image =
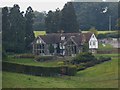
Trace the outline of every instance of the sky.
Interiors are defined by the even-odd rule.
[[[48,12],[50,10],[56,11],[54,10],[58,8],[61,9],[62,9],[65,4],[66,3],[68,3],[66,2],[71,0],[23,0],[25,1],[21,0],[0,0],[0,7],[5,7],[6,6],[11,7],[15,4],[18,4],[19,5],[21,10],[24,11],[26,10],[28,6],[31,6],[33,10],[36,10],[42,12],[43,11],[47,11]]]
[[[20,7],[21,11],[25,11],[29,5],[30,6],[33,8],[34,12],[35,10],[40,12],[44,11],[48,12],[50,10],[55,11],[55,9],[60,8],[58,9],[62,9],[66,2],[67,4],[67,1],[75,1],[73,0],[0,0],[0,7],[6,7],[4,6],[13,7],[14,4],[18,4]],[[77,1],[88,2],[93,1],[91,2],[104,1],[119,1],[117,0],[75,0]]]

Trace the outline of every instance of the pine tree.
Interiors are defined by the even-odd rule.
[[[31,45],[30,45],[32,41],[33,41],[35,37],[34,38],[33,27],[33,20],[34,16],[32,8],[29,6],[26,11],[25,16],[26,20],[26,24],[25,37],[25,43],[26,43],[25,47],[27,51],[30,51],[31,49]]]
[[[66,4],[65,5],[61,12],[62,13],[61,20],[61,29],[65,31],[66,32],[78,32],[79,30],[79,28],[76,15],[75,12],[72,2],[69,2]]]
[[[23,14],[24,13],[20,12],[20,8],[16,3],[10,10],[9,16],[10,24],[10,31],[8,36],[6,37],[8,37],[10,42],[9,45],[9,50],[14,51],[12,52],[20,53],[24,51],[24,47],[25,45],[24,40],[25,34],[24,30],[25,32],[25,17],[24,19]]]
[[[3,9],[2,7],[2,46],[4,46],[5,50],[5,52],[8,48],[9,42],[10,44],[9,40],[8,35],[9,37],[10,27],[9,18],[8,7],[4,7]]]

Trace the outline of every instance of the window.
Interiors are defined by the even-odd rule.
[[[95,45],[95,42],[93,42],[93,45]]]
[[[91,41],[90,44],[91,46]]]

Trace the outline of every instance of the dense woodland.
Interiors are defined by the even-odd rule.
[[[112,30],[117,30],[120,25],[120,20],[118,17],[118,13],[120,13],[120,8],[118,11],[118,3],[107,3],[109,2],[103,3],[83,3],[69,2],[65,4],[62,10],[61,11],[58,7],[55,11],[44,12],[40,12],[32,10],[32,7],[29,6],[26,10],[25,12],[21,11],[19,5],[16,4],[12,7],[3,7],[2,10],[2,31],[3,51],[13,52],[17,53],[28,52],[31,50],[31,43],[34,39],[35,38],[33,32],[35,30],[45,30],[48,32],[46,33],[61,32],[79,32],[82,30],[88,30],[92,27],[96,28],[98,30],[108,30],[109,22],[109,17],[111,17],[111,22]]]
[[[118,2],[72,2],[72,5],[74,9],[73,11],[69,6],[71,6],[67,3],[62,10],[56,9],[56,11],[51,11],[51,9],[48,13],[42,12],[37,12],[37,13],[35,12],[36,19],[35,20],[34,26],[34,30],[45,30],[49,31],[50,29],[49,25],[51,25],[52,28],[53,26],[52,32],[56,32],[60,30],[61,28],[56,28],[56,29],[54,28],[59,26],[61,27],[60,22],[61,24],[63,20],[64,20],[62,16],[63,11],[66,11],[63,9],[68,9],[68,12],[65,12],[64,16],[67,15],[66,19],[67,17],[71,17],[69,15],[69,13],[75,14],[74,16],[76,17],[77,21],[76,25],[78,23],[80,31],[81,30],[88,30],[92,27],[94,27],[98,30],[109,30],[110,25],[111,26],[111,30],[118,30],[117,22],[118,20]],[[48,22],[48,20],[45,18],[49,18],[50,21],[51,19],[51,23],[49,20],[50,23],[48,24],[47,22],[47,27],[46,28],[45,21]],[[75,32],[79,30],[73,29],[72,32],[74,32]],[[68,19],[71,21],[66,23],[74,22],[70,19],[72,18],[70,18]],[[63,30],[66,32],[71,32],[70,30]],[[36,22],[37,20],[37,24]],[[41,18],[43,19],[40,19]],[[52,25],[53,24],[55,25]]]
[[[29,51],[30,47],[30,43],[34,40],[33,28],[32,24],[33,26],[33,18],[34,16],[33,11],[31,7],[28,7],[25,13],[20,11],[20,7],[19,6],[15,4],[14,6],[10,8],[6,7],[2,8],[2,41],[3,51],[6,50],[4,51],[19,53],[25,52]]]

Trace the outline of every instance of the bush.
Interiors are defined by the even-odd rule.
[[[73,57],[72,63],[75,64],[84,63],[92,61],[92,60],[96,60],[95,56],[93,55],[91,55],[93,54],[88,52],[84,52],[79,54],[74,58]]]
[[[14,58],[34,58],[36,56],[32,54],[17,54],[19,55],[15,55]]]
[[[64,65],[64,62],[62,61],[57,63],[59,65]]]
[[[108,61],[111,60],[111,57],[106,57],[100,56],[98,60],[100,62]]]
[[[56,59],[55,56],[36,56],[35,59],[37,61],[46,61]]]

